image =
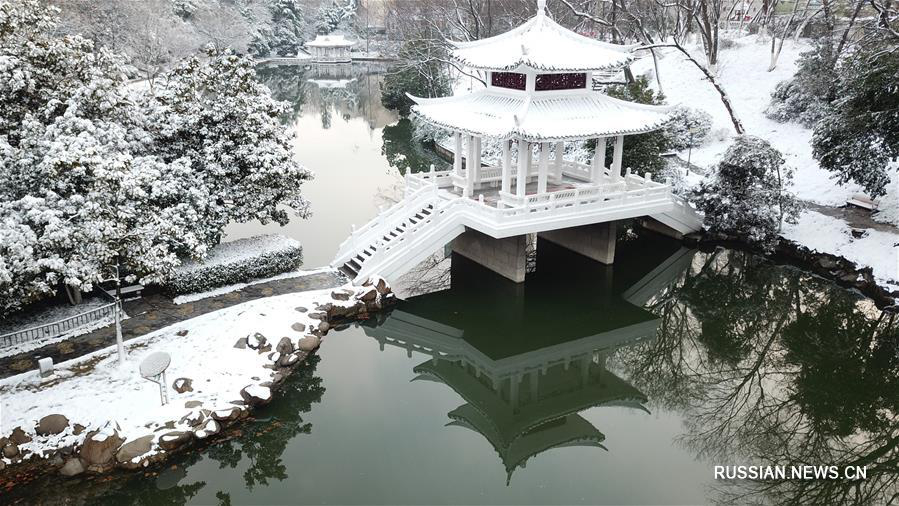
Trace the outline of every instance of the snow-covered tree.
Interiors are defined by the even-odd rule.
[[[836,62],[836,54],[831,37],[821,37],[812,49],[801,54],[798,63],[797,71],[791,79],[779,83],[772,94],[771,103],[765,111],[766,116],[779,122],[796,121],[811,129],[826,114],[835,97],[835,85],[837,81]]]
[[[787,190],[792,180],[792,170],[786,167],[782,155],[765,140],[750,135],[736,136],[734,143],[729,147],[720,163],[693,192],[692,200],[705,215],[705,225],[710,231],[737,234],[767,249],[773,246],[784,221],[794,223],[800,208],[795,196]]]
[[[210,52],[202,62],[195,57],[164,76],[155,93],[129,87],[123,71],[123,59],[79,37],[54,37],[54,12],[35,0],[24,0],[18,4],[0,3],[0,80],[0,182],[0,289],[0,314],[67,286],[85,290],[109,274],[110,267],[117,264],[144,281],[157,280],[179,264],[183,256],[202,257],[230,221],[288,222],[288,214],[280,205],[292,206],[301,216],[309,212],[299,186],[311,176],[291,156],[292,141],[277,118],[284,106],[272,99],[267,89],[254,80],[253,62],[227,53]]]
[[[711,115],[701,110],[680,106],[674,108],[671,121],[667,124],[665,130],[668,134],[669,138],[669,148],[680,151],[703,144],[711,131],[712,125],[712,119]]]
[[[317,18],[317,29],[319,33],[328,34],[349,23],[354,19],[357,8],[357,0],[333,0],[329,3],[325,2],[321,5]]]
[[[854,182],[860,185],[873,197],[884,195],[890,178],[888,166],[899,158],[899,59],[899,54],[894,41],[887,40],[880,43],[855,47],[842,61],[835,91],[836,100],[828,112],[816,125],[812,143],[814,155],[822,167],[833,172],[840,183]]]
[[[641,174],[648,172],[654,175],[660,175],[666,166],[665,160],[660,155],[670,149],[671,136],[664,129],[651,132],[629,136],[625,137],[622,161],[622,167]],[[647,104],[661,104],[665,100],[663,95],[654,91],[645,77],[639,76],[633,82],[623,85],[617,85],[609,86],[606,91],[609,96],[632,102]],[[611,159],[613,155],[614,144],[610,142],[606,144],[607,154],[607,159]],[[588,143],[592,151],[595,141],[590,140]]]

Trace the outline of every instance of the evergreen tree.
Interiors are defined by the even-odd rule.
[[[787,191],[792,179],[792,171],[786,167],[782,155],[765,140],[755,137],[744,135],[736,138],[716,168],[693,192],[692,199],[699,210],[705,214],[705,225],[711,232],[721,232],[740,235],[766,249],[771,248],[777,239],[783,221],[794,222],[799,210],[799,205],[794,195]]]
[[[433,49],[427,41],[415,40],[405,42],[399,53],[400,60],[408,62],[401,67],[393,70],[386,75],[381,85],[381,101],[386,108],[398,111],[401,116],[408,116],[413,103],[406,94],[422,97],[438,97],[448,95],[451,91],[450,80],[445,66],[434,57]]]

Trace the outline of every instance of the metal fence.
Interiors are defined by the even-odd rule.
[[[0,336],[0,348],[9,347],[21,343],[37,339],[57,337],[84,326],[101,320],[105,318],[114,318],[115,303],[111,303],[71,317],[47,324],[6,334]]]

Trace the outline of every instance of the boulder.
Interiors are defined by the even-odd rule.
[[[187,424],[193,427],[201,425],[205,420],[205,415],[199,410],[192,410],[183,416],[179,421],[180,424]]]
[[[124,464],[131,463],[133,459],[149,452],[152,447],[153,435],[147,435],[136,439],[129,441],[122,445],[120,449],[116,453],[115,457],[118,462]]]
[[[294,347],[291,339],[287,337],[282,337],[278,343],[276,347],[276,351],[282,355],[288,355],[294,352]]]
[[[301,313],[305,313],[309,310],[307,308],[300,306],[301,307],[296,307],[295,310]]]
[[[349,298],[350,294],[349,294],[344,291],[332,291],[331,296],[334,300],[338,300],[343,301],[349,300]]]
[[[110,464],[113,460],[116,452],[124,441],[119,435],[117,431],[113,429],[111,433],[95,430],[88,433],[79,452],[80,457],[88,467],[93,466],[105,466]]]
[[[76,422],[73,426],[73,434],[75,435],[79,435],[84,431],[86,427]]]
[[[176,332],[176,335],[182,337],[187,335],[189,331],[187,329],[183,329]]]
[[[32,438],[25,433],[20,427],[16,427],[9,436],[9,440],[17,445],[21,445],[27,443],[32,442]]]
[[[304,332],[306,328],[305,324],[297,322],[297,323],[292,324],[291,328],[295,331],[300,332]]]
[[[293,354],[288,355],[282,355],[276,364],[282,367],[289,367],[295,364],[299,359],[298,355]]]
[[[318,326],[318,330],[323,333],[326,333],[331,327],[329,323],[325,321],[322,321]]]
[[[267,387],[259,385],[249,385],[240,390],[241,398],[250,406],[261,406],[269,403],[272,399],[271,390]]]
[[[248,347],[255,350],[259,350],[263,348],[267,343],[267,339],[261,333],[256,333],[251,336],[247,338],[247,343]]]
[[[357,297],[361,301],[368,302],[374,301],[378,297],[378,292],[376,288],[372,287],[368,287],[364,292]]]
[[[266,344],[258,349],[258,353],[261,354],[267,353],[272,351],[272,346],[269,342],[269,344]]]
[[[188,431],[171,431],[162,435],[159,439],[159,446],[166,451],[171,451],[187,443],[192,437],[193,433]]]
[[[320,343],[320,339],[313,335],[308,335],[298,340],[298,348],[303,351],[309,352],[313,351],[319,347]]]
[[[75,457],[67,459],[60,469],[60,474],[69,477],[78,475],[84,472],[85,468],[84,464],[80,458]]]
[[[248,345],[248,339],[245,337],[239,338],[233,347],[237,349],[246,349]]]
[[[226,421],[231,421],[239,419],[242,411],[239,407],[235,406],[233,407],[225,408],[216,410],[212,412],[212,418],[216,420],[221,422]]]
[[[68,427],[69,421],[66,417],[60,414],[51,414],[40,419],[36,428],[37,434],[44,436],[60,434]]]
[[[184,377],[181,377],[176,379],[173,383],[172,387],[177,393],[193,392],[192,383],[192,379]]]
[[[184,406],[191,409],[196,408],[202,405],[202,402],[197,400],[191,400],[185,402]]]
[[[211,419],[207,419],[205,423],[194,431],[194,435],[199,439],[204,439],[209,436],[218,433],[220,429],[220,426],[216,420],[209,418]]]
[[[386,281],[382,278],[378,278],[375,284],[375,287],[379,293],[384,294],[389,293],[390,289]]]
[[[2,449],[2,453],[3,457],[8,458],[13,458],[19,455],[20,452],[18,446],[14,443],[10,442],[5,445]]]

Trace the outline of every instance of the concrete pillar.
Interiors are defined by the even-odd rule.
[[[591,170],[591,182],[595,184],[601,183],[604,169],[605,169],[606,151],[606,137],[597,138],[594,156],[592,161]]]
[[[508,193],[511,189],[511,152],[510,148],[511,140],[504,140],[502,146],[502,176],[501,191]]]
[[[554,230],[538,233],[539,237],[604,264],[612,264],[614,260],[616,240],[616,223],[612,222],[602,223]]]
[[[455,133],[454,136],[455,150],[453,164],[453,169],[456,174],[462,176],[462,166],[463,150],[462,135],[459,133]]]
[[[529,170],[530,154],[530,143],[526,141],[520,140],[518,142],[518,168],[516,182],[516,195],[523,198],[526,194],[527,175]]]
[[[538,166],[538,176],[537,193],[545,193],[547,190],[548,170],[549,150],[549,143],[540,143],[540,150]]]
[[[500,239],[493,238],[475,230],[468,229],[451,243],[453,252],[463,256],[481,265],[514,282],[519,283],[524,282],[526,271],[526,236],[522,235]]]
[[[474,154],[475,150],[475,146],[474,137],[469,134],[466,138],[466,164],[465,162],[466,170],[465,185],[462,196],[469,197],[473,194],[474,174],[474,168],[473,168],[475,156]]]
[[[475,137],[475,153],[473,166],[475,170],[474,175],[474,181],[479,189],[482,177],[482,139],[479,137]]]
[[[556,142],[554,148],[555,156],[554,154],[553,173],[553,182],[557,184],[561,183],[563,175],[564,149],[564,142]]]
[[[621,170],[623,150],[623,142],[624,136],[619,134],[616,139],[613,152],[613,156],[612,171],[616,178],[621,178],[622,174]]]

